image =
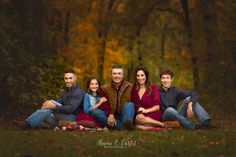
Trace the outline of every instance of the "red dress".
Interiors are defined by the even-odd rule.
[[[102,128],[103,127],[101,123],[96,120],[89,114],[87,114],[83,111],[82,111],[76,116],[77,122],[77,123],[86,127],[98,127]]]
[[[151,87],[151,94],[148,94],[148,91],[146,90],[141,99],[139,98],[138,91],[137,92],[136,87],[133,86],[131,93],[131,99],[135,106],[135,108],[136,114],[140,114],[138,112],[138,108],[141,107],[147,109],[151,108],[156,105],[160,105],[160,94],[158,88],[155,84],[152,84]],[[144,116],[149,117],[155,120],[160,121],[162,120],[162,113],[159,109],[158,111],[143,114]]]
[[[83,109],[77,116],[77,123],[80,125],[82,125],[86,127],[102,127],[102,124],[95,119],[91,116],[91,112],[89,108],[93,105],[95,105],[99,100],[99,96],[94,96],[91,94],[90,93],[86,93],[84,96],[83,107],[84,111]]]

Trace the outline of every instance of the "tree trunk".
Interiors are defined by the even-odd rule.
[[[186,40],[187,49],[188,49],[191,56],[192,67],[193,71],[194,85],[195,89],[198,89],[199,87],[199,77],[198,62],[197,58],[194,53],[192,43],[192,35],[193,37],[192,27],[189,15],[189,11],[188,0],[181,0],[181,4],[183,9],[184,15],[184,25],[186,30],[187,42]]]
[[[166,31],[166,29],[165,26],[162,30],[161,39],[161,60],[160,67],[160,71],[162,71],[164,67],[164,64],[165,60],[164,62],[165,50],[165,45],[166,33],[165,35]]]
[[[216,76],[214,75],[218,72],[214,72],[215,70],[215,65],[217,61],[218,53],[218,51],[220,50],[216,49],[217,45],[216,42],[217,36],[217,32],[214,32],[213,27],[213,26],[216,27],[217,26],[213,19],[213,18],[215,15],[211,13],[208,9],[209,9],[209,6],[211,6],[215,5],[215,2],[211,1],[200,1],[202,17],[204,22],[203,31],[206,44],[207,45],[203,48],[205,49],[206,60],[205,75],[204,73],[205,79],[205,84],[210,85],[209,88],[211,85],[211,84],[216,82],[215,79]]]
[[[66,13],[65,25],[64,28],[64,39],[65,43],[69,43],[68,42],[69,37],[68,39],[69,28],[70,18],[70,13],[68,10]]]
[[[128,81],[132,81],[133,77],[134,65],[134,52],[133,48],[134,44],[133,43],[134,39],[130,38],[132,39],[129,39],[128,49],[130,53],[130,66],[128,68],[128,78],[127,76],[128,80]]]
[[[99,39],[98,54],[98,75],[102,83],[104,80],[103,75],[104,69],[104,65],[105,53],[106,43],[108,31],[108,29],[104,29],[103,31],[100,31],[98,35]]]
[[[142,59],[141,44],[141,39],[140,35],[141,27],[139,27],[138,26],[136,35],[137,41],[137,45],[138,59],[138,64],[141,65],[142,65]]]

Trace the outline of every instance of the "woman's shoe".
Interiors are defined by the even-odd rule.
[[[164,123],[164,127],[169,128],[180,128],[181,127],[178,121],[164,121],[166,122],[162,122]]]

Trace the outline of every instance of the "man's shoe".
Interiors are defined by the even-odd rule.
[[[219,129],[220,127],[216,125],[213,125],[209,124],[205,126],[203,126],[207,129]]]
[[[166,122],[162,122],[164,123],[164,127],[169,128],[180,128],[181,127],[178,121],[164,121]]]
[[[208,130],[217,129],[220,127],[218,126],[212,125],[209,123],[201,125],[197,124],[195,126],[195,130],[200,130],[198,129],[204,130]]]
[[[133,120],[131,119],[127,119],[122,125],[122,129],[126,130],[130,130],[130,131],[134,129]]]
[[[202,129],[202,125],[196,124],[195,123],[195,127],[194,130],[198,130]]]
[[[20,121],[14,120],[14,122],[13,120],[14,124],[16,124],[19,128],[24,129],[31,129],[32,128],[30,124],[26,121]]]

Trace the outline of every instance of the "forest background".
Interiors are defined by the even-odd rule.
[[[8,119],[27,116],[39,107],[42,102],[47,99],[56,99],[59,92],[63,90],[63,71],[68,68],[72,68],[78,73],[78,84],[84,88],[88,77],[93,76],[99,76],[104,84],[109,82],[110,69],[113,64],[120,64],[125,67],[126,79],[132,82],[132,73],[135,67],[141,64],[147,67],[151,74],[151,81],[159,85],[159,74],[162,69],[170,69],[175,72],[174,86],[195,90],[199,93],[201,101],[210,113],[215,115],[233,113],[236,109],[235,91],[236,83],[236,52],[236,43],[236,21],[236,1],[232,0],[0,0],[0,106],[1,118]]]

